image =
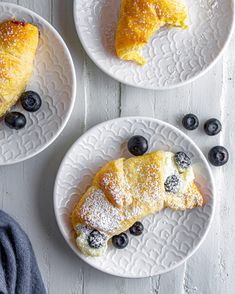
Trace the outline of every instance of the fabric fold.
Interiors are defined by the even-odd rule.
[[[21,228],[18,223],[8,215],[2,211],[0,211],[0,294],[44,294],[46,292],[32,247],[31,243],[27,235]]]

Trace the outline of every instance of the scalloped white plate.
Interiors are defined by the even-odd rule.
[[[24,20],[38,26],[40,30],[40,40],[36,55],[33,75],[27,89],[36,91],[42,96],[42,107],[37,112],[33,113],[26,112],[19,103],[12,109],[22,112],[26,117],[27,123],[25,128],[17,131],[10,129],[5,125],[3,119],[0,123],[0,165],[4,165],[11,164],[25,160],[39,153],[51,144],[58,136],[62,131],[66,124],[72,111],[75,99],[76,89],[76,79],[74,65],[70,53],[63,40],[56,30],[45,20],[41,17],[28,9],[13,4],[5,3],[0,3],[0,22],[13,17],[19,20]]]
[[[78,34],[84,48],[89,56],[104,72],[120,82],[134,86],[149,89],[167,89],[179,86],[191,81],[203,74],[214,64],[221,54],[231,35],[234,21],[234,4],[233,0],[197,0],[185,0],[189,9],[189,30],[183,30],[172,28],[169,30],[165,27],[159,30],[151,39],[148,45],[144,47],[143,54],[148,63],[143,67],[131,62],[122,61],[117,58],[115,53],[114,42],[120,7],[120,0],[74,0],[74,18]]]
[[[173,269],[181,264],[195,252],[205,238],[212,220],[215,205],[213,179],[210,168],[203,154],[191,139],[175,127],[156,119],[137,117],[121,118],[105,122],[94,127],[88,131],[75,142],[66,155],[58,171],[54,189],[54,208],[57,221],[62,234],[69,245],[77,255],[90,265],[106,273],[123,277],[138,278],[151,276],[163,273]],[[130,243],[125,249],[121,250],[110,247],[106,255],[98,258],[86,257],[76,247],[72,228],[70,222],[70,213],[76,202],[90,184],[95,173],[108,161],[121,157],[130,157],[126,145],[129,138],[136,134],[145,136],[149,143],[149,151],[160,149],[175,151],[184,150],[192,159],[197,183],[203,194],[206,204],[201,208],[196,208],[190,211],[178,212],[168,209],[147,217],[143,221],[145,229],[143,236],[135,237],[129,235]]]

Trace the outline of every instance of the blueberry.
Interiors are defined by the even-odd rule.
[[[17,112],[10,112],[6,114],[5,118],[5,122],[6,124],[9,128],[18,130],[24,128],[24,127],[26,124],[26,120],[25,116],[21,113]]]
[[[210,161],[212,165],[217,166],[221,166],[227,163],[229,158],[229,154],[226,148],[225,148],[221,146],[215,146],[210,150],[208,155],[209,161]]]
[[[191,161],[188,155],[183,152],[177,152],[174,157],[176,165],[177,165],[179,172],[185,172],[186,169],[191,165]]]
[[[124,248],[128,245],[129,241],[128,237],[125,233],[121,233],[121,234],[113,236],[112,238],[112,242],[113,246],[119,249],[123,249]]]
[[[26,111],[33,112],[37,111],[41,106],[42,102],[40,97],[36,92],[32,91],[27,91],[22,94],[20,98],[22,106]]]
[[[199,121],[196,115],[192,114],[188,114],[183,117],[182,123],[185,129],[186,128],[188,130],[195,130],[199,125]]]
[[[89,234],[88,239],[88,243],[91,248],[93,248],[97,249],[103,246],[104,246],[105,243],[107,238],[106,237],[106,236],[99,232],[100,231],[94,230]]]
[[[212,119],[207,120],[204,126],[204,129],[207,135],[212,136],[216,135],[217,134],[221,131],[222,127],[222,126],[219,120],[214,118],[210,118]]]
[[[148,143],[146,139],[142,136],[137,135],[132,137],[131,137],[128,142],[128,149],[130,153],[136,156],[139,156],[145,154],[148,149]]]
[[[136,222],[131,226],[129,230],[130,232],[130,234],[137,236],[141,235],[143,233],[144,227],[142,223],[138,221]]]
[[[179,185],[180,187],[179,183],[180,185],[179,178],[175,175],[170,175],[172,176],[168,176],[164,184],[165,188],[165,191],[168,192],[173,193],[177,193],[179,190]]]

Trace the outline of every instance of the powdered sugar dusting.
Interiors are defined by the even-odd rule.
[[[105,185],[105,189],[99,189],[95,187],[91,187],[84,203],[80,209],[80,214],[82,218],[87,225],[100,231],[111,235],[116,230],[120,229],[122,221],[129,220],[144,216],[143,207],[145,211],[154,207],[159,207],[159,211],[163,206],[163,200],[160,192],[158,172],[159,174],[159,169],[157,165],[153,163],[148,163],[143,165],[143,161],[137,164],[132,174],[127,172],[130,177],[124,176],[121,182],[117,172],[108,172],[103,174],[102,179],[102,184]],[[112,195],[116,203],[123,206],[117,207],[111,203],[105,193],[108,193]],[[131,182],[136,177],[138,177],[137,181],[133,183]],[[127,205],[127,199],[130,201]]]
[[[117,206],[121,207],[124,205],[130,204],[132,199],[132,195],[131,195],[129,190],[130,190],[129,184],[123,179],[121,180],[117,172],[108,172],[104,174],[102,178],[102,182],[103,186],[108,187],[108,190],[111,195]]]
[[[125,194],[124,187],[119,184],[121,182],[118,182],[118,178],[114,177],[112,173],[106,173],[102,179],[102,184],[105,186],[109,187],[109,191],[111,194],[116,203],[120,206],[123,206],[123,199]]]
[[[138,207],[134,207],[131,211],[125,210],[124,213],[125,219],[127,220],[131,219],[140,215],[142,215],[143,212],[142,209],[137,206]]]
[[[157,200],[157,202],[161,200],[161,196],[159,184],[160,181],[159,176],[159,168],[156,164],[152,163],[143,165],[141,164],[135,168],[138,173],[138,182],[133,188],[133,192],[132,190],[133,196],[131,196],[135,198],[139,201],[150,207],[154,206]]]
[[[89,195],[86,199],[84,204],[81,209],[81,217],[91,226],[103,232],[111,232],[119,227],[120,223],[123,219],[123,217],[120,213],[120,210],[112,205],[107,199],[105,195],[102,190],[98,189],[93,189]]]

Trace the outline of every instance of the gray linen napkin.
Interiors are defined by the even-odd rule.
[[[44,294],[46,293],[45,289],[31,244],[26,234],[16,222],[7,214],[0,210],[0,294]]]

